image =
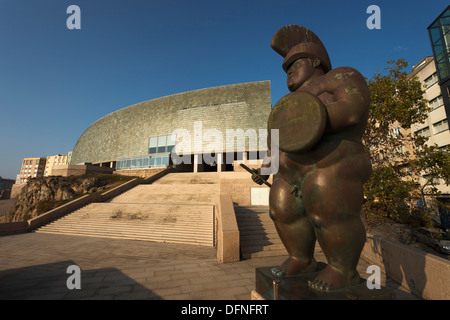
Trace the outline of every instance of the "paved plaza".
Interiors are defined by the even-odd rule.
[[[251,291],[255,289],[255,268],[279,265],[286,257],[281,256],[277,257],[255,258],[234,263],[218,264],[216,260],[216,248],[192,245],[114,239],[34,233],[35,232],[0,237],[0,299],[49,299],[53,300],[84,299],[183,300],[250,300]],[[68,289],[66,282],[71,275],[66,269],[71,265],[77,265],[81,270],[81,289]],[[382,284],[394,289],[398,299],[417,299],[417,298],[383,275]],[[361,259],[359,266],[360,276],[367,278],[366,270],[369,264]],[[316,248],[316,260],[326,262],[319,248]]]

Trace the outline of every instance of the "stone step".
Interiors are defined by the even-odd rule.
[[[274,251],[281,250],[285,249],[284,245],[281,243],[277,244],[273,244],[257,245],[247,246],[243,248],[242,248],[241,252],[244,253],[250,253],[264,251]]]
[[[236,206],[235,208],[235,212],[238,213],[246,213],[250,214],[261,213],[268,213],[270,209],[269,206]]]
[[[154,182],[153,185],[158,184],[158,185],[165,184],[197,184],[195,185],[202,184],[218,184],[220,181],[220,175],[216,172],[204,172],[200,173],[171,173]]]
[[[170,220],[166,222],[149,223],[145,223],[138,221],[134,222],[130,221],[129,222],[111,221],[86,221],[82,222],[74,221],[59,221],[48,224],[41,228],[71,228],[84,228],[82,227],[91,228],[121,228],[142,230],[151,229],[166,229],[170,228],[169,232],[177,230],[184,231],[195,230],[199,231],[203,230],[207,230],[209,233],[209,228],[213,227],[213,222],[197,223],[189,223],[191,224],[172,222]]]
[[[168,192],[173,193],[188,194],[192,194],[199,191],[208,192],[212,190],[218,190],[220,186],[219,184],[198,184],[182,183],[182,182],[175,185],[169,184],[160,183],[148,184],[144,184],[138,185],[132,189],[128,190],[124,194],[131,191],[136,192],[155,192],[164,193]]]
[[[192,239],[213,240],[213,235],[207,231],[203,230],[173,230],[169,232],[165,229],[157,228],[142,229],[113,227],[100,228],[79,226],[75,226],[68,228],[57,226],[38,229],[38,232],[47,232],[51,231],[56,232],[63,232],[93,234],[101,234],[124,235],[139,235],[145,237],[157,237],[168,238],[166,237],[175,238]]]
[[[169,232],[173,230],[206,230],[211,232],[214,224],[212,210],[208,212],[204,212],[196,214],[188,214],[186,215],[181,213],[159,214],[154,213],[150,214],[135,214],[129,215],[124,213],[119,216],[117,213],[111,212],[95,213],[75,212],[67,216],[61,218],[41,228],[53,228],[57,227],[62,228],[127,228],[141,229],[158,228],[165,228]]]
[[[220,192],[220,174],[214,173],[171,173],[150,184],[139,185],[116,197],[108,202],[90,204],[45,226],[39,228],[36,232],[124,239],[195,244],[214,246],[214,208],[215,196]]]
[[[213,239],[207,240],[200,240],[193,238],[187,238],[165,237],[158,235],[153,236],[149,235],[146,236],[129,234],[129,233],[121,235],[108,233],[96,233],[78,232],[74,232],[69,230],[59,231],[54,231],[50,230],[48,231],[36,230],[35,232],[39,233],[60,234],[67,235],[84,236],[105,238],[116,239],[136,240],[158,242],[176,243],[185,244],[191,244],[209,246],[213,246]]]
[[[250,206],[242,207],[236,206],[235,209],[237,222],[240,233],[240,239],[241,255],[243,259],[247,259],[259,257],[263,257],[287,255],[287,252],[279,237],[274,224],[269,214],[269,206]]]
[[[59,225],[101,225],[116,224],[133,226],[137,228],[141,228],[153,225],[157,226],[159,225],[163,226],[182,227],[184,226],[189,227],[201,227],[203,228],[213,226],[213,219],[205,220],[193,220],[191,221],[187,220],[183,221],[174,217],[165,217],[155,220],[148,220],[136,218],[137,219],[78,219],[72,218],[57,220],[45,226],[58,224]]]
[[[246,230],[250,231],[253,230],[269,230],[267,229],[273,230],[271,229],[275,230],[275,226],[273,222],[271,221],[263,222],[259,221],[251,222],[242,222],[238,221],[238,228],[243,231]]]
[[[140,203],[144,202],[169,203],[173,204],[177,203],[182,204],[214,204],[215,200],[215,194],[204,194],[200,193],[192,194],[177,194],[149,193],[145,194],[137,193],[133,193],[131,194],[124,194],[117,197],[111,200],[111,203]]]
[[[275,236],[275,234],[278,238],[278,234],[275,228],[271,229],[267,229],[257,228],[258,229],[250,230],[243,230],[240,232],[242,237],[250,236],[265,235],[268,237]]]
[[[240,241],[252,241],[267,240],[272,241],[278,239],[279,239],[278,234],[274,233],[269,235],[265,233],[257,233],[259,234],[245,235],[247,234],[240,235]]]
[[[269,218],[266,218],[262,219],[246,219],[244,220],[240,219],[236,219],[239,224],[240,225],[244,226],[251,225],[266,225],[270,226],[274,225],[273,221]]]
[[[283,256],[288,255],[286,250],[285,249],[283,250],[264,251],[260,251],[252,253],[248,253],[242,254],[242,258],[245,259],[249,259],[266,257]]]
[[[137,219],[146,220],[154,220],[162,217],[171,216],[177,217],[183,220],[200,219],[198,220],[208,219],[212,217],[213,213],[212,211],[188,212],[182,212],[172,211],[156,213],[152,212],[123,211],[119,210],[120,211],[100,211],[96,212],[88,211],[78,211],[71,214],[72,215],[65,216],[61,219],[71,219],[69,218],[78,219],[108,219],[106,218],[129,220]]]
[[[98,213],[113,212],[111,213],[120,212],[130,214],[136,213],[145,214],[165,214],[173,212],[177,212],[185,214],[208,212],[213,212],[215,206],[211,205],[203,205],[181,204],[147,203],[94,203],[77,210],[73,213],[91,213],[93,214]]]
[[[136,202],[123,202],[115,201],[117,202],[112,202],[92,203],[78,210],[81,210],[87,208],[97,209],[98,208],[105,208],[122,207],[132,209],[137,209],[155,211],[156,208],[167,208],[176,207],[177,209],[182,208],[188,209],[197,208],[210,208],[213,206],[210,204],[183,204],[163,202],[155,202],[151,201],[147,202],[146,201]]]

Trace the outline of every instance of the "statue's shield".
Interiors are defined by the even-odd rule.
[[[284,152],[291,153],[302,153],[311,149],[320,139],[325,129],[327,116],[325,107],[318,97],[312,94],[305,92],[292,92],[279,100],[271,111],[268,122],[268,129],[279,129],[279,149]]]

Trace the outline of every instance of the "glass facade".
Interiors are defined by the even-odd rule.
[[[450,53],[450,5],[428,28],[430,39],[437,68],[439,79],[441,83],[450,78],[450,59],[449,61]]]
[[[127,169],[138,169],[151,168],[166,167],[169,163],[169,153],[164,155],[146,156],[140,157],[136,157],[124,158],[118,159],[116,165],[116,169],[120,170]]]
[[[170,154],[174,147],[175,147],[176,137],[175,135],[166,135],[162,136],[155,136],[149,138],[149,142],[148,155],[144,156],[129,157],[125,158],[121,158],[117,160],[116,167],[118,170],[125,169],[135,169],[152,168],[165,167],[169,164]]]
[[[149,154],[170,153],[173,149],[175,145],[176,139],[175,135],[166,135],[162,136],[158,136],[150,137],[149,142],[149,147],[148,152]]]

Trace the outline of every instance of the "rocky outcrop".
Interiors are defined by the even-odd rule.
[[[110,182],[110,179],[99,176],[79,176],[75,177],[51,177],[36,179],[31,179],[22,190],[14,206],[6,216],[6,222],[12,222],[25,221],[35,217],[64,203],[66,201],[83,194],[104,190]]]

